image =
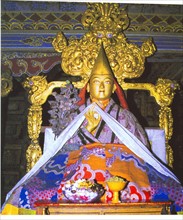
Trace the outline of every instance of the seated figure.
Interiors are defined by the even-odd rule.
[[[139,124],[133,114],[127,109],[127,105],[111,69],[103,47],[102,46],[94,66],[88,83],[82,91],[84,95],[86,88],[90,95],[88,100],[82,105],[83,99],[80,100],[78,114],[72,122],[60,135],[56,140],[51,149],[46,151],[31,171],[24,176],[10,192],[7,197],[4,210],[10,204],[16,207],[21,207],[30,209],[34,209],[34,203],[38,200],[64,201],[66,200],[61,189],[68,180],[73,180],[84,179],[95,180],[100,183],[106,188],[106,192],[102,202],[110,202],[112,197],[112,193],[105,184],[107,179],[114,176],[119,176],[124,178],[129,182],[125,189],[121,191],[120,198],[122,202],[174,201],[174,206],[178,212],[183,208],[183,202],[182,187],[178,180],[171,171],[153,156],[149,149],[148,141],[145,133],[143,129]],[[117,105],[111,97],[116,90],[122,106]]]

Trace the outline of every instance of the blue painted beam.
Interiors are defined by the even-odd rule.
[[[35,32],[31,32],[25,31],[18,35],[16,31],[14,33],[12,30],[10,34],[10,32],[2,31],[1,36],[1,51],[28,51],[43,51],[54,52],[54,50],[51,43],[53,39],[56,35],[58,31],[54,31],[50,33],[44,32]],[[169,34],[156,35],[146,34],[148,33],[133,34],[126,32],[126,37],[129,42],[136,44],[140,46],[142,45],[143,41],[150,37],[152,37],[155,44],[157,48],[157,51],[165,51],[169,52],[171,51],[175,53],[179,53],[183,52],[183,38],[182,34],[175,34],[177,35],[172,34],[168,35]],[[70,32],[63,32],[66,37],[68,40],[71,36],[73,37],[80,38],[86,33],[83,31],[78,31],[78,30],[74,32],[68,31]]]
[[[23,31],[21,34],[17,35],[17,33],[3,32],[1,35],[1,50],[4,51],[26,51],[31,50],[35,51],[39,50],[44,51],[46,50],[51,52],[54,51],[54,48],[53,48],[51,43],[53,39],[56,35],[57,33],[39,33],[34,32],[33,34],[32,32],[28,33],[27,30],[24,34]],[[77,38],[81,38],[83,35],[83,33],[65,33],[63,34],[67,37],[65,38],[71,38],[69,37],[74,36]]]

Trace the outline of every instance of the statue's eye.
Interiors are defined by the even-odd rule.
[[[112,81],[109,80],[105,81],[105,84],[111,84],[111,82]]]
[[[93,81],[94,84],[99,84],[100,82],[100,81],[96,79],[94,80]]]

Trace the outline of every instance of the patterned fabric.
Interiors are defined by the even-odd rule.
[[[55,196],[57,192],[58,187],[63,178],[67,161],[68,156],[69,155],[64,153],[60,153],[46,163],[42,167],[36,175],[31,177],[28,182],[24,184],[24,190],[28,191],[29,193],[28,197],[32,208],[35,201],[40,200],[48,200],[52,199],[52,201],[56,201],[57,199],[57,195]],[[20,194],[21,201],[22,200],[25,204],[25,200],[23,194]]]
[[[118,175],[124,177],[129,181],[125,189],[121,191],[120,197],[122,202],[169,201],[175,201],[174,206],[177,211],[183,210],[183,187],[174,180],[160,173],[146,162],[133,153],[128,147],[123,144],[109,128],[107,124],[102,119],[93,136],[85,128],[85,120],[76,133],[68,141],[57,154],[48,160],[40,169],[18,188],[15,191],[7,202],[22,208],[29,208],[34,209],[34,203],[38,200],[50,200],[54,202],[61,200],[66,200],[63,195],[62,191],[62,187],[65,181],[70,180],[75,180],[83,178],[90,179],[95,179],[106,187],[105,181],[109,176]],[[147,139],[143,130],[133,115],[127,110],[122,109],[111,100],[105,111],[117,120],[140,140],[147,146]],[[109,201],[112,197],[112,192],[108,188],[105,197],[102,201]],[[80,111],[82,111],[86,106],[81,106]]]
[[[112,192],[107,187],[105,183],[106,179],[113,175],[118,175],[126,178],[129,182],[125,189],[121,191],[120,197],[122,202],[135,202],[158,201],[175,201],[175,207],[178,212],[183,208],[183,188],[175,181],[170,178],[163,175],[134,154],[125,146],[121,144],[105,144],[95,143],[93,144],[89,144],[82,146],[79,150],[68,152],[61,150],[58,154],[45,164],[35,176],[31,177],[21,190],[19,203],[19,207],[29,207],[33,209],[35,201],[40,200],[50,200],[54,202],[61,200],[67,200],[62,193],[62,187],[67,180],[75,180],[84,178],[89,179],[95,179],[100,183],[104,185],[107,190],[102,201],[109,202],[112,198]]]
[[[150,200],[150,186],[148,178],[145,172],[145,163],[139,158],[134,155],[127,147],[123,145],[113,144],[103,144],[96,143],[83,146],[77,151],[71,152],[68,158],[68,161],[65,172],[64,181],[70,180],[87,179],[94,179],[103,184],[105,188],[107,187],[105,183],[106,179],[114,175],[121,176],[127,179],[130,183],[128,187],[129,196],[131,201],[138,201],[138,202]],[[64,182],[62,182],[59,192],[61,195],[61,188]],[[106,201],[109,201],[109,198],[106,198]],[[135,200],[131,199],[135,197]]]

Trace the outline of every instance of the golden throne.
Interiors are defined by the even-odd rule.
[[[140,77],[143,74],[145,66],[145,59],[155,53],[156,49],[151,39],[146,39],[140,47],[127,41],[123,32],[129,26],[129,19],[125,10],[119,7],[119,4],[97,3],[88,3],[88,8],[82,16],[82,23],[89,31],[80,39],[71,38],[67,40],[62,32],[58,33],[52,43],[53,46],[56,51],[61,54],[61,67],[66,74],[74,76],[80,76],[81,80],[77,82],[73,82],[74,86],[79,89],[85,85],[89,78],[93,65],[98,54],[101,43],[103,44],[112,69],[119,83],[124,90],[145,90],[149,91],[151,96],[153,96],[160,107],[159,114],[159,127],[165,130],[166,148],[166,155],[168,164],[171,168],[173,164],[173,151],[169,144],[173,130],[173,120],[170,106],[172,102],[175,92],[179,87],[177,83],[167,79],[158,79],[156,85],[149,83],[132,83],[124,81],[127,79],[132,79]],[[31,142],[26,152],[27,164],[27,171],[30,170],[41,156],[42,152],[39,142],[39,138],[41,130],[43,105],[47,100],[48,97],[55,88],[65,87],[66,83],[65,81],[53,81],[48,83],[45,76],[33,76],[33,77],[27,78],[23,85],[28,91],[28,97],[30,104],[28,116],[28,132]]]

